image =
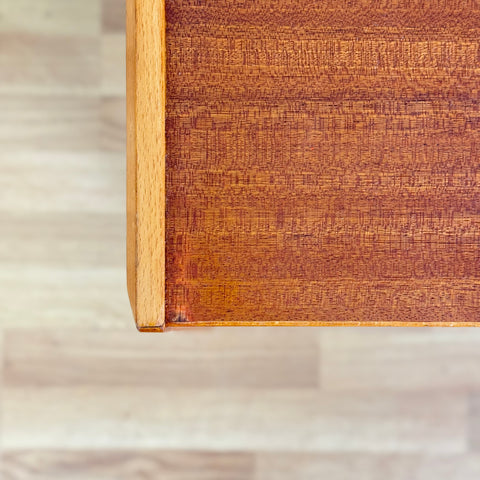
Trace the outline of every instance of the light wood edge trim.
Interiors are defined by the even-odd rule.
[[[164,0],[127,0],[127,204],[127,289],[138,330],[163,330],[165,323],[165,159],[166,151],[165,128],[166,78],[166,29]]]
[[[167,323],[165,330],[175,330],[211,327],[312,327],[393,327],[440,327],[444,328],[465,327],[469,327],[476,328],[480,327],[480,322],[415,322],[393,321],[370,321],[366,322],[346,321],[287,321],[270,321],[254,320],[252,321],[224,322],[220,321],[191,322],[179,323]],[[148,331],[159,331],[159,329],[152,328]]]

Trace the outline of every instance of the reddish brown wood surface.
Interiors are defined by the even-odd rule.
[[[166,325],[253,324],[474,324],[479,320],[480,286],[479,156],[480,8],[475,1],[376,1],[238,0],[197,1],[166,1],[167,40],[166,169]]]

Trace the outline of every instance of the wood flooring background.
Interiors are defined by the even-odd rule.
[[[5,480],[105,480],[225,480],[317,479],[342,480],[471,480],[480,478],[480,329],[233,329],[171,332],[165,335],[136,333],[125,288],[124,15],[123,2],[115,0],[0,0],[0,344],[1,476]]]

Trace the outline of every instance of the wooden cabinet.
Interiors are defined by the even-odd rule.
[[[128,288],[138,327],[142,330],[217,325],[476,325],[479,320],[480,286],[480,117],[479,8],[466,1],[451,1],[445,9],[433,1],[407,2],[276,0],[236,0],[198,1],[128,0]]]

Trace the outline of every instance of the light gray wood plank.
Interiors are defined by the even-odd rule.
[[[0,221],[3,225],[2,234],[0,238],[0,262],[5,266],[42,266],[46,268],[79,267],[103,268],[108,267],[121,267],[124,261],[125,251],[125,216],[121,214],[82,213],[70,212],[53,214],[47,213],[23,214],[9,215],[4,213],[0,213]]]
[[[460,395],[398,394],[330,395],[299,389],[282,390],[210,389],[187,389],[135,387],[106,387],[6,388],[4,393],[3,432],[4,446],[9,449],[28,448],[91,448],[158,448],[221,451],[243,450],[247,451],[338,452],[375,452],[464,453],[466,449],[466,435],[467,401]]]
[[[322,353],[321,376],[321,387],[328,391],[384,391],[388,390],[401,391],[426,391],[433,392],[439,390],[464,391],[480,388],[480,376],[477,371],[480,360],[480,329],[383,329],[326,329],[321,332],[321,349]]]
[[[129,450],[120,452],[110,451],[38,451],[9,451],[4,455],[3,480],[86,480],[159,480],[252,480],[254,464],[252,455],[243,453],[179,452]]]
[[[0,303],[2,307],[0,314],[0,323],[4,328],[11,327],[30,329],[34,326],[44,328],[91,329],[100,335],[103,328],[128,328],[134,336],[137,333],[132,321],[132,316],[126,290],[125,267],[103,268],[88,266],[66,267],[18,265],[0,267]]]
[[[101,82],[100,55],[101,57],[100,37],[70,36],[55,37],[29,33],[0,33],[0,93],[67,95],[74,93],[93,93],[99,90]]]
[[[71,152],[87,152],[98,151],[100,144],[100,113],[101,100],[95,96],[89,97],[46,95],[41,96],[11,95],[0,95],[0,103],[2,107],[2,115],[0,115],[0,141],[3,152],[16,151],[27,151],[36,153],[40,151]]]
[[[107,32],[125,32],[125,2],[122,0],[102,0],[102,22],[103,30]]]
[[[4,379],[6,385],[21,387],[44,386],[81,386],[130,385],[185,388],[234,388],[243,387],[261,390],[269,388],[284,388],[299,389],[316,387],[318,375],[318,351],[316,342],[307,329],[207,329],[188,332],[177,331],[162,336],[143,334],[134,335],[130,330],[105,332],[81,331],[73,333],[69,329],[49,330],[36,328],[27,332],[17,329],[6,330],[6,367]]]
[[[358,480],[474,480],[480,478],[480,456],[472,454],[448,455],[431,455],[409,454],[405,455],[353,454],[293,454],[283,453],[261,454],[257,456],[256,480],[316,480],[320,479],[339,480],[354,478]]]
[[[480,391],[475,391],[477,392],[472,393],[469,399],[469,408],[468,412],[469,414],[468,421],[468,439],[469,445],[471,450],[480,454]]]
[[[117,152],[125,152],[126,138],[126,100],[122,97],[108,97],[110,96],[102,98],[101,113],[101,147],[104,151]]]
[[[124,33],[112,33],[102,35],[101,44],[102,52],[102,94],[108,96],[115,96],[123,99],[126,89],[126,58],[125,49],[126,41]]]
[[[51,37],[65,35],[80,34],[86,36],[91,36],[99,34],[101,26],[101,0],[82,0],[81,2],[64,0],[17,0],[13,1],[3,0],[0,4],[0,33],[31,33],[47,35]]]
[[[21,217],[27,213],[36,214],[64,215],[70,212],[114,214],[125,215],[125,191],[124,184],[126,169],[124,156],[120,153],[82,152],[50,152],[0,151],[1,174],[0,179],[0,213]],[[23,240],[19,231],[17,239]],[[75,223],[73,216],[68,223]]]

